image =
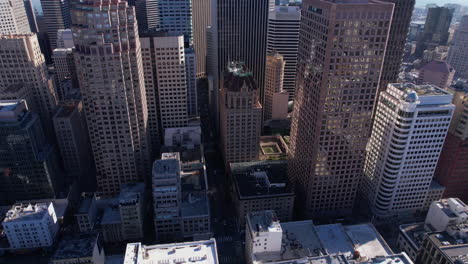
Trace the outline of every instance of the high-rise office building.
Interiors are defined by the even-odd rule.
[[[3,67],[0,67],[0,74],[2,77],[0,80],[0,99],[24,99],[20,97],[12,98],[11,93],[14,88],[24,88],[30,90],[31,97],[27,103],[31,110],[39,114],[46,134],[50,135],[53,130],[52,123],[52,118],[56,104],[56,96],[53,81],[48,74],[43,54],[41,52],[38,40],[35,34],[29,34],[25,35],[0,35],[0,63]],[[6,89],[10,92],[5,93]],[[5,55],[10,53],[10,56]]]
[[[26,34],[31,33],[31,29],[26,11],[25,5],[22,0],[0,0],[0,34],[6,34],[4,35],[13,34]]]
[[[415,0],[384,0],[385,2],[394,3],[395,5],[388,39],[386,52],[380,80],[380,91],[384,91],[389,83],[397,82],[403,57],[406,42],[410,25],[413,10],[415,4]]]
[[[19,200],[54,198],[61,189],[61,181],[62,173],[59,168],[59,164],[55,150],[52,145],[48,144],[38,115],[28,110],[25,100],[12,100],[10,101],[0,101],[0,153],[2,158],[0,160],[0,194],[1,192],[0,204],[11,204]]]
[[[297,54],[299,42],[299,34],[301,14],[300,6],[276,6],[273,10],[269,12],[268,23],[267,46],[267,52],[277,52],[283,56],[285,63],[283,87],[289,94],[289,100],[293,100],[296,83]]]
[[[54,74],[57,98],[59,100],[65,100],[70,88],[78,88],[78,81],[76,77],[76,71],[73,52],[73,48],[64,49],[66,48],[58,48],[53,50],[52,56],[54,68]],[[72,85],[67,85],[62,83],[67,80],[72,80]]]
[[[211,0],[198,0],[196,1],[192,1],[192,13],[193,41],[193,45],[195,50],[196,66],[196,74],[197,78],[205,77],[207,72],[206,66],[207,54],[207,27],[211,25]]]
[[[468,78],[468,15],[464,15],[457,29],[451,42],[448,55],[447,60],[456,70],[456,75],[462,78]]]
[[[175,33],[176,34],[184,36],[184,42],[188,48],[190,46],[193,44],[193,36],[192,13],[192,1],[186,0],[157,0],[158,4],[159,12],[159,28],[162,30]]]
[[[32,0],[25,0],[23,1],[27,17],[31,32],[36,33],[37,33],[39,29],[38,26],[35,11],[34,4],[33,6]]]
[[[118,194],[121,184],[136,182],[147,178],[151,169],[150,155],[151,151],[149,138],[147,134],[147,121],[148,117],[141,50],[134,8],[128,6],[127,2],[120,0],[110,1],[88,0],[73,0],[72,18],[75,48],[74,53],[76,66],[90,138],[95,160],[98,186],[98,191],[104,195]],[[118,34],[110,34],[106,32],[118,32]]]
[[[148,113],[148,128],[153,146],[153,150],[159,150],[159,144],[164,134],[164,129],[169,128],[186,126],[188,121],[188,92],[186,66],[187,60],[184,47],[184,41],[183,36],[173,36],[163,33],[156,33],[147,37],[140,38],[143,61],[144,78],[146,90]]]
[[[420,68],[418,79],[416,81],[417,84],[429,84],[434,85],[441,88],[446,89],[451,85],[455,74],[455,69],[449,64],[445,61],[432,61]]]
[[[149,30],[154,30],[158,28],[159,24],[159,15],[158,0],[127,0],[128,4],[135,7],[136,16],[138,21],[138,26],[140,34],[148,31]]]
[[[198,104],[197,89],[196,66],[196,54],[194,48],[190,47],[185,49],[185,60],[186,72],[187,94],[187,107],[188,115],[192,117],[198,116]]]
[[[370,139],[366,151],[366,159],[363,172],[363,191],[367,196],[372,213],[377,217],[381,218],[408,213],[412,213],[423,210],[436,167],[453,113],[452,95],[447,91],[432,85],[396,84],[389,84],[386,91],[380,93]]]
[[[468,90],[457,89],[454,94],[453,103],[456,107],[453,117],[436,170],[435,175],[435,179],[446,188],[444,193],[444,197],[457,197],[468,203],[468,168],[467,164],[468,158],[468,125],[465,123],[468,118]]]
[[[417,43],[417,46],[415,54],[420,57],[423,54],[424,50],[434,48],[441,45],[443,46],[446,45],[449,38],[449,30],[453,16],[454,10],[446,7],[429,7],[424,27],[424,30]]]
[[[63,29],[68,29],[71,27],[70,4],[70,0],[40,0],[43,12],[44,21],[50,45],[51,50],[57,48],[57,34],[58,30]]]
[[[284,57],[278,53],[269,53],[266,58],[265,81],[265,86],[263,110],[263,118],[266,122],[266,120],[277,119],[283,119],[287,117],[288,111],[288,99],[289,95],[283,88],[283,81],[286,61],[282,58]]]
[[[68,179],[70,183],[76,182],[85,190],[91,190],[95,187],[94,168],[93,158],[83,109],[82,103],[78,101],[60,104],[53,118],[55,132],[59,148],[65,169],[69,177]]]
[[[237,162],[245,162],[257,160],[259,153],[259,144],[261,129],[262,107],[259,101],[258,94],[258,87],[253,76],[252,72],[248,71],[245,65],[239,62],[231,62],[228,66],[222,81],[223,85],[220,91],[220,132],[221,148],[224,160],[226,164]]]
[[[289,152],[289,175],[296,188],[298,209],[307,217],[322,217],[349,214],[354,202],[361,173],[365,148],[370,130],[373,106],[378,87],[394,5],[376,0],[363,1],[359,0],[342,1],[306,0],[303,4],[299,46],[296,91],[291,131],[291,140]]]
[[[220,103],[219,90],[222,89],[222,77],[226,68],[231,61],[242,61],[252,73],[255,80],[260,100],[263,100],[263,94],[266,52],[266,43],[268,19],[269,1],[263,0],[242,0],[238,1],[226,0],[216,0],[212,2],[212,29],[215,53],[216,64],[210,67],[215,70],[211,74],[213,77],[214,97],[212,101],[214,104],[213,109],[219,112]],[[216,124],[219,125],[219,120],[216,118]]]

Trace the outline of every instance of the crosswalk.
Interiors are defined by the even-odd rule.
[[[216,242],[218,243],[229,242],[233,241],[233,240],[232,236],[219,236],[221,237],[216,237]]]

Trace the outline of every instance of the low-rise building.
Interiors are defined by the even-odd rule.
[[[259,159],[262,160],[282,160],[287,159],[288,146],[287,145],[282,136],[278,135],[273,135],[275,136],[261,136],[260,139],[260,148]]]
[[[468,225],[465,224],[464,230],[459,230],[463,232],[463,235],[455,236],[452,235],[447,232],[435,232],[426,234],[417,258],[415,262],[417,264],[464,264],[468,263]]]
[[[48,247],[53,244],[58,231],[59,225],[52,201],[47,203],[25,204],[16,204],[8,211],[2,224],[9,243],[12,249],[31,249]]]
[[[446,61],[437,60],[439,61],[432,61],[428,63],[421,68],[417,82],[419,84],[429,84],[434,85],[441,88],[446,89],[450,86],[453,80],[455,73],[455,69],[449,65]]]
[[[98,209],[96,203],[96,195],[93,193],[83,193],[81,197],[80,204],[76,213],[75,214],[75,218],[78,225],[78,228],[81,233],[85,233],[90,232],[94,229],[94,226],[96,222],[96,218],[98,214]]]
[[[172,241],[180,239],[187,239],[210,234],[210,220],[209,203],[207,195],[207,180],[205,168],[203,162],[196,162],[190,159],[192,161],[181,162],[180,153],[175,153],[163,153],[160,160],[155,161],[153,168],[153,188],[152,192],[153,198],[154,222],[157,240],[162,241]]]
[[[147,246],[141,245],[141,243],[133,243],[127,244],[124,261],[124,264],[138,264],[173,263],[186,263],[209,264],[219,264],[216,242],[215,239],[209,239],[211,240],[168,244],[163,244]]]
[[[95,234],[83,234],[77,237],[71,237],[65,238],[61,240],[57,249],[52,257],[50,261],[51,264],[84,264],[82,263],[91,264],[105,264],[105,255],[104,250],[99,240],[99,236]]]
[[[246,228],[246,258],[248,263],[253,264],[274,263],[272,264],[295,263],[299,264],[322,263],[340,264],[349,263],[393,263],[388,261],[394,259],[402,259],[406,263],[412,263],[404,253],[396,256],[371,223],[346,226],[335,224],[316,226],[310,221],[280,223],[274,211],[262,211],[248,214]]]
[[[232,196],[234,203],[239,227],[244,227],[247,214],[257,211],[274,210],[279,219],[286,222],[292,219],[294,200],[295,196],[291,188],[287,175],[287,162],[283,160],[276,161],[261,161],[238,163],[230,163],[230,173],[233,184]]]
[[[399,235],[397,242],[397,248],[407,253],[414,262],[421,257],[426,261],[430,256],[421,252],[424,247],[428,247],[429,240],[433,239],[432,234],[445,233],[441,235],[445,237],[447,236],[457,241],[461,245],[467,242],[466,239],[468,236],[468,206],[456,197],[433,202],[430,207],[425,222],[421,223],[408,224],[400,226]],[[431,262],[433,263],[441,263],[443,262]],[[445,262],[449,264],[454,262]],[[433,250],[430,254],[434,254]],[[425,256],[417,256],[422,254]],[[430,261],[423,263],[431,263]],[[467,254],[468,250],[464,253]]]

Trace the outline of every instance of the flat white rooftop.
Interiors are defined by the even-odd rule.
[[[50,203],[38,203],[36,204],[15,204],[7,213],[4,222],[21,221],[28,221],[39,220],[43,218],[46,213],[47,215]]]
[[[141,264],[172,263],[182,263],[205,264],[219,264],[218,260],[217,249],[215,239],[203,241],[190,242],[145,246],[140,243],[131,243],[127,244],[124,261],[124,264]]]

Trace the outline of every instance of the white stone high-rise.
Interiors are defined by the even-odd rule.
[[[389,84],[387,90],[381,93],[376,107],[375,120],[372,128],[372,132],[366,150],[366,158],[364,166],[362,192],[366,194],[373,214],[380,218],[422,210],[426,200],[438,161],[453,114],[452,94],[433,85],[395,84]]]
[[[289,100],[293,100],[296,82],[296,71],[299,40],[299,34],[301,15],[301,11],[300,6],[277,6],[272,10],[270,10],[268,18],[267,50],[267,52],[277,52],[283,56],[285,63],[283,87],[289,94]]]
[[[0,0],[0,34],[6,34],[4,35],[13,34],[26,34],[31,33],[31,29],[23,0]]]
[[[143,60],[144,78],[146,89],[148,113],[148,123],[149,133],[153,145],[153,149],[160,150],[157,146],[162,138],[164,134],[164,129],[169,128],[186,126],[188,122],[188,88],[186,74],[186,66],[187,60],[184,47],[184,41],[183,36],[172,36],[162,33],[158,33],[151,37],[144,37],[140,38]]]
[[[450,45],[447,61],[451,66],[455,68],[456,72],[456,76],[464,78],[468,78],[468,15],[464,15],[455,33]]]
[[[265,121],[273,119],[283,119],[287,118],[288,110],[288,99],[289,95],[283,88],[283,81],[284,77],[285,65],[284,57],[278,53],[269,53],[266,58],[265,81],[265,92],[263,110],[263,120]]]
[[[120,185],[148,179],[151,169],[151,150],[149,137],[147,133],[148,125],[148,117],[142,58],[138,29],[134,8],[128,6],[127,2],[122,0],[73,0],[72,17],[75,48],[74,56],[90,138],[96,166],[98,191],[104,195],[114,195],[120,192]]]

